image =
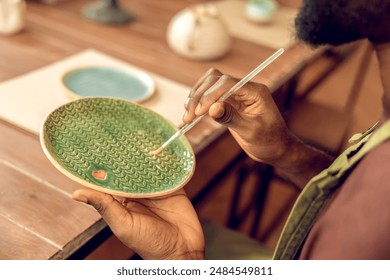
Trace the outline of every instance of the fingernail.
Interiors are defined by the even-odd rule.
[[[186,109],[183,116],[183,119],[185,119],[188,114],[188,111]]]
[[[79,202],[85,203],[88,204],[88,198],[85,196],[78,193],[74,193],[73,195],[73,199]]]
[[[184,101],[184,106],[187,110],[187,108],[190,102],[190,98],[187,98],[185,102]]]
[[[225,112],[225,110],[223,106],[218,106],[218,104],[213,104],[210,108],[209,110],[210,114],[213,118],[219,118],[223,117],[223,116]]]
[[[199,115],[202,107],[203,106],[199,103],[196,108],[195,110],[195,114]]]

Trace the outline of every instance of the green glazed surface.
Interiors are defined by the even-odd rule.
[[[183,186],[192,175],[195,163],[194,155],[191,147],[186,138],[182,136],[169,145],[163,152],[155,156],[150,156],[149,152],[153,151],[159,147],[177,130],[175,126],[158,114],[139,105],[124,100],[109,98],[82,98],[64,105],[50,113],[43,124],[41,134],[41,142],[46,154],[56,167],[71,178],[81,182],[88,186],[100,189],[105,192],[132,197],[154,196],[165,194]],[[100,177],[94,176],[95,172],[107,175]]]

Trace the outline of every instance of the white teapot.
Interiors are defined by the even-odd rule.
[[[211,60],[219,58],[226,54],[230,50],[231,44],[231,39],[226,27],[220,18],[218,10],[214,5],[210,4],[208,5],[197,5],[197,6],[184,9],[173,17],[170,22],[167,29],[167,42],[171,49],[180,55],[195,60]]]
[[[0,0],[0,34],[7,35],[13,34],[19,32],[24,28],[25,18],[24,20],[26,8],[26,4],[24,0]]]

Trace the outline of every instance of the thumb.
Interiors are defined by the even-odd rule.
[[[212,105],[209,109],[209,116],[213,118],[216,121],[222,124],[230,127],[234,125],[235,117],[237,114],[236,110],[228,103],[224,102],[217,102]]]
[[[128,213],[126,209],[122,205],[122,204],[115,199],[110,195],[97,191],[89,189],[82,189],[76,190],[73,194],[73,198],[74,200],[88,204],[94,207],[111,228],[113,231],[118,225],[120,226],[122,224],[119,217],[125,217]]]

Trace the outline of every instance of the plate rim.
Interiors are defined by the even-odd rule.
[[[46,121],[50,118],[51,114],[63,107],[75,102],[82,102],[82,100],[91,99],[113,99],[122,102],[129,103],[141,107],[147,111],[158,115],[166,121],[169,125],[173,127],[177,130],[177,126],[160,114],[146,107],[131,101],[118,98],[110,97],[85,97],[81,98],[67,102],[59,106],[46,115],[41,125],[39,134],[40,144],[46,156],[56,169],[69,178],[85,187],[89,188],[108,194],[115,196],[129,198],[152,198],[165,196],[175,192],[182,188],[190,181],[194,174],[196,165],[196,159],[193,148],[185,135],[182,135],[186,145],[188,145],[193,161],[192,167],[185,180],[175,187],[168,190],[163,191],[159,192],[138,194],[136,193],[128,193],[109,189],[96,185],[78,177],[70,172],[61,165],[51,154],[46,146],[45,140],[45,134],[44,130]]]
[[[145,71],[138,69],[134,68],[128,68],[119,66],[115,66],[100,64],[89,64],[87,65],[79,66],[75,66],[67,70],[62,74],[61,79],[61,84],[65,90],[65,94],[72,100],[83,98],[95,97],[99,97],[114,98],[126,100],[135,103],[142,103],[150,98],[156,93],[157,89],[156,83],[150,74]],[[73,73],[77,71],[89,69],[93,69],[94,68],[104,68],[118,71],[137,78],[143,82],[149,89],[145,95],[140,98],[132,99],[131,100],[123,98],[106,96],[82,96],[78,94],[73,91],[66,85],[65,81],[66,77]]]

